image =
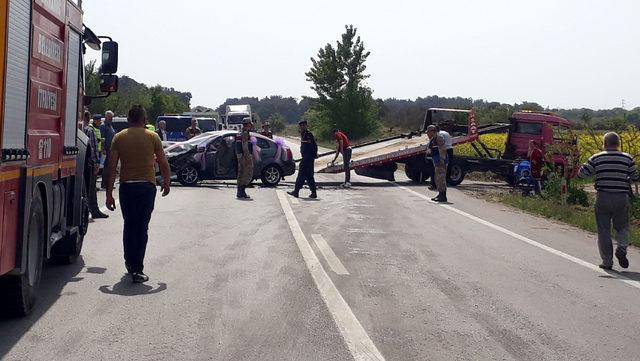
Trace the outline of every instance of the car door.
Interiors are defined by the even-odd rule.
[[[265,139],[260,137],[256,137],[257,141],[256,144],[260,150],[259,155],[259,159],[256,160],[255,164],[256,168],[260,169],[264,166],[273,162],[275,153],[275,144],[273,144],[269,141]]]
[[[237,158],[235,154],[235,135],[228,135],[219,137],[220,141],[216,147],[216,153],[214,159],[214,171],[215,179],[235,179],[237,172]]]
[[[204,149],[204,160],[202,161],[201,170],[202,176],[208,179],[212,179],[215,178],[216,159],[219,147],[222,141],[222,137],[215,137],[203,145]]]

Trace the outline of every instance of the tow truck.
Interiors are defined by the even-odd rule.
[[[83,110],[93,99],[107,96],[118,89],[117,65],[118,59],[118,44],[107,37],[99,37],[84,25],[81,1],[61,0],[5,0],[0,2],[0,105],[0,313],[17,316],[27,315],[33,308],[45,262],[68,264],[77,262],[88,227],[88,209],[86,180],[90,171],[86,165],[89,156],[88,139],[80,129]],[[100,95],[85,97],[83,59],[87,47],[102,51]]]
[[[423,182],[433,174],[433,164],[427,154],[429,140],[426,135],[426,128],[433,123],[452,135],[453,146],[470,143],[476,156],[454,156],[448,178],[448,184],[452,186],[459,185],[464,179],[466,174],[473,171],[492,172],[502,177],[510,184],[514,184],[514,166],[522,159],[526,159],[530,139],[541,143],[544,153],[551,144],[570,143],[575,146],[578,141],[571,134],[572,123],[550,112],[540,112],[528,111],[514,112],[509,119],[509,123],[496,123],[479,125],[476,119],[476,112],[472,110],[429,108],[426,112],[422,126],[420,130],[353,146],[353,153],[349,168],[359,175],[392,181],[399,164],[403,164],[406,176],[414,182]],[[504,152],[487,146],[479,137],[484,134],[499,133],[508,133]],[[569,166],[568,153],[554,152],[547,161],[556,166],[564,168]],[[320,173],[339,173],[345,171],[342,164],[328,164],[316,170]],[[336,153],[328,152],[320,155],[322,157]]]

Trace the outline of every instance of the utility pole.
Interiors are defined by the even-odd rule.
[[[623,119],[626,123],[626,117],[627,113],[625,109],[625,99],[622,99],[621,102],[621,107],[623,110]]]

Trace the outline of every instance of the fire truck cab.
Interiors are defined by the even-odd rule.
[[[5,0],[0,3],[0,133],[0,312],[12,315],[25,315],[33,309],[44,262],[71,264],[78,260],[88,225],[88,208],[86,182],[89,170],[85,166],[88,155],[87,138],[79,128],[84,107],[93,97],[84,97],[84,76],[83,57],[87,47],[97,50],[102,48],[101,89],[105,94],[96,97],[104,97],[117,90],[117,43],[110,41],[104,43],[90,30],[84,26],[81,0]]]

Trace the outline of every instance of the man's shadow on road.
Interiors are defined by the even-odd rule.
[[[640,282],[640,272],[629,271],[607,270],[609,271],[605,271],[610,275],[602,275],[598,277],[605,278],[620,278],[620,277],[628,279],[633,281],[637,281]]]
[[[100,291],[106,294],[111,294],[123,296],[133,296],[146,295],[158,293],[167,290],[167,284],[159,282],[155,288],[152,286],[145,284],[140,284],[132,283],[130,275],[124,274],[119,282],[112,286],[104,285],[99,287]]]

